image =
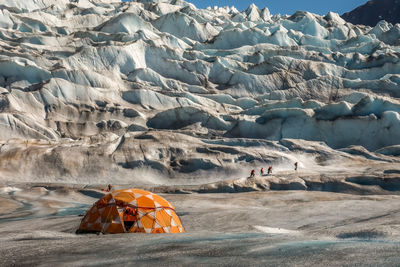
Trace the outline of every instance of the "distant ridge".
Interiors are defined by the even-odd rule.
[[[342,17],[345,20],[354,24],[362,24],[374,27],[379,21],[384,20],[393,24],[400,23],[400,0],[383,0],[375,1],[377,0],[372,0],[364,4],[349,12],[343,14]]]

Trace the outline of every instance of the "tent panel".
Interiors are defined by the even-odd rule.
[[[125,230],[122,224],[120,223],[111,223],[107,228],[105,231],[105,232],[110,233],[124,233],[125,231]]]
[[[101,222],[105,223],[109,223],[114,219],[112,218],[116,217],[118,213],[118,217],[119,215],[117,209],[116,211],[116,206],[109,206],[105,207],[103,211],[102,211],[100,215],[101,217]]]
[[[114,199],[117,201],[121,201],[127,203],[128,203],[134,200],[135,198],[133,194],[134,193],[128,192],[122,192],[118,193],[113,193]]]
[[[160,196],[158,195],[153,195],[153,197],[154,201],[158,203],[163,207],[170,207],[174,209],[174,207],[166,200]]]
[[[181,232],[178,227],[174,226],[173,225],[170,229],[170,233],[180,233]]]
[[[177,226],[182,226],[182,224],[180,220],[180,219],[175,212],[173,212],[171,213],[173,221],[175,222]]]
[[[132,227],[129,231],[131,233],[145,233],[145,232],[144,228],[140,227],[137,227],[136,226]]]
[[[156,219],[159,224],[163,227],[166,227],[171,225],[171,216],[163,209],[156,211]]]
[[[136,199],[138,207],[155,208],[155,205],[153,200],[148,198],[149,197],[143,196],[140,197]]]
[[[151,228],[149,229],[153,228],[154,220],[156,220],[152,217],[148,215],[146,215],[142,217],[141,216],[140,221],[144,228]]]
[[[164,229],[162,228],[154,228],[151,233],[165,233]]]
[[[151,192],[139,189],[134,189],[130,190],[134,193],[135,193],[143,195],[149,195],[153,194]]]
[[[97,220],[100,216],[96,207],[93,207],[90,212],[87,213],[88,217],[87,220],[89,223],[93,223],[97,221]]]
[[[112,195],[110,194],[109,194],[105,196],[95,203],[95,206],[99,209],[103,207],[107,206],[112,199]]]
[[[88,224],[88,228],[84,230],[96,231],[100,232],[102,230],[102,226],[104,226],[100,223],[96,223],[92,224]]]

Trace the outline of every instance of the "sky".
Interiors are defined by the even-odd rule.
[[[255,3],[259,8],[268,7],[272,15],[273,14],[292,14],[298,10],[308,11],[317,14],[324,15],[331,11],[341,14],[350,11],[359,6],[367,2],[367,0],[249,0],[185,0],[196,5],[197,8],[205,8],[209,6],[235,6],[239,11],[246,9],[251,3]]]

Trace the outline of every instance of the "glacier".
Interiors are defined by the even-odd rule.
[[[400,26],[383,21],[372,27],[347,23],[332,11],[324,16],[302,11],[289,15],[272,15],[267,8],[261,9],[254,5],[241,12],[234,8],[222,7],[199,9],[186,1],[158,0],[139,0],[128,2],[108,0],[23,0],[14,1],[0,0],[0,175],[2,181],[12,180],[102,182],[136,182],[135,177],[145,174],[173,178],[187,178],[192,184],[194,177],[237,177],[247,175],[249,169],[262,165],[289,166],[303,157],[305,168],[329,165],[331,161],[350,158],[356,161],[364,154],[363,160],[380,159],[389,162],[398,162],[400,139]],[[310,144],[321,146],[320,150],[309,150]]]
[[[399,208],[400,192],[400,26],[383,21],[372,27],[347,23],[337,14],[331,12],[323,16],[301,11],[288,15],[278,15],[252,4],[244,12],[232,7],[197,8],[184,0],[138,0],[127,2],[115,0],[0,0],[0,252],[3,265],[52,266],[56,263],[69,266],[149,264],[185,266],[209,265],[236,266],[329,266],[398,265],[400,246]],[[159,234],[75,235],[83,215],[103,195],[108,183],[115,190],[136,187],[160,194],[174,205],[186,229],[186,233],[177,235]],[[249,177],[250,170],[255,170],[255,177]],[[271,174],[265,173],[269,166],[273,168]]]

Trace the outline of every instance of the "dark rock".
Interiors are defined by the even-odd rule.
[[[356,8],[352,11],[343,14],[342,18],[347,21],[354,24],[362,24],[374,27],[379,21],[384,20],[393,24],[400,23],[400,0],[371,0],[365,4]]]

